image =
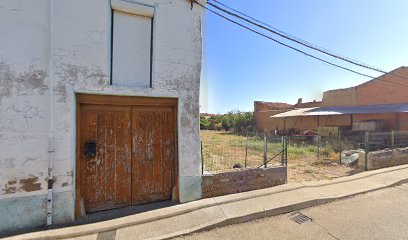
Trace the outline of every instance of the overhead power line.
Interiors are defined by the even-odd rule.
[[[260,23],[267,25],[274,30],[264,28],[266,27],[256,24],[233,13],[228,14],[236,17],[256,26],[269,31],[278,35],[282,37],[281,35],[287,35],[291,38],[296,40],[300,44],[304,46],[309,44],[315,50],[321,52],[327,52],[326,56],[327,55],[334,57],[337,59],[363,67],[367,69],[376,71],[401,78],[408,79],[407,77],[403,76],[393,73],[384,71],[366,64],[360,63],[356,60],[351,60],[348,58],[342,57],[330,52],[323,48],[319,47],[299,38],[290,35],[280,30],[275,28],[268,24],[262,22],[250,16],[232,8],[216,0],[211,0],[217,3],[226,7]],[[196,0],[192,0],[196,3],[203,8],[211,12],[228,21],[248,30],[271,40],[279,44],[312,58],[330,65],[353,73],[359,75],[374,79],[376,78],[367,74],[359,72],[354,70],[328,61],[303,51],[278,40],[261,32],[260,32],[242,24],[223,15],[213,10],[208,8]],[[394,82],[388,81],[384,79],[378,79],[378,76],[377,80],[387,83],[393,84],[401,86],[408,87],[408,85],[403,84]],[[221,11],[228,13],[228,11],[208,2],[206,3],[212,6]],[[287,36],[283,38],[290,40],[291,39],[286,38]]]
[[[380,69],[358,61],[353,59],[341,56],[321,47],[299,38],[291,35],[285,32],[274,27],[269,24],[256,19],[248,15],[225,4],[217,0],[211,0],[214,2],[232,11],[231,12],[220,7],[216,5],[211,2],[207,2],[207,4],[227,14],[231,15],[272,33],[286,39],[311,49],[332,57],[346,62],[351,64],[371,70],[379,72],[384,74],[388,72]],[[234,12],[239,13],[238,14],[232,13]]]
[[[348,71],[358,75],[374,79],[375,77],[356,71],[349,68],[345,67],[339,65],[325,60],[321,58],[308,53],[289,45],[274,38],[263,33],[253,29],[240,23],[225,16],[209,8],[208,8],[196,0],[194,0],[194,2],[203,8],[224,19],[239,26],[259,35],[262,36],[279,44],[295,51],[312,58],[325,63],[332,66]]]

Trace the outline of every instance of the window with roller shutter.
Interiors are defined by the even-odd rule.
[[[151,87],[152,76],[151,72],[152,60],[152,35],[153,17],[144,16],[118,11],[114,10],[113,13],[112,42],[112,85],[131,87],[147,88]]]

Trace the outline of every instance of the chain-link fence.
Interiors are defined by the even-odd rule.
[[[408,152],[408,132],[399,131],[385,132],[374,132],[352,131],[340,131],[337,136],[292,136],[288,137],[289,144],[288,149],[289,159],[295,159],[306,155],[305,149],[309,150],[311,158],[315,153],[316,160],[336,162],[339,164],[345,164],[351,166],[357,166],[369,170],[367,159],[369,154],[373,155],[376,154],[375,158],[382,162],[381,166],[391,166],[405,163],[401,160],[395,161],[393,154],[394,150],[398,151],[398,158],[404,158],[404,151]],[[389,156],[388,158],[381,158],[381,154]],[[406,163],[408,163],[408,154],[406,157]],[[392,164],[385,161],[394,161]],[[380,168],[379,164],[378,166],[371,169]]]
[[[202,161],[203,171],[213,172],[229,170],[235,168],[247,168],[264,167],[279,166],[287,164],[286,138],[274,135],[254,133],[248,133],[246,136],[239,139],[225,141],[219,140],[210,140],[201,142],[202,150]]]
[[[203,171],[213,172],[229,170],[235,168],[244,168],[265,167],[287,165],[288,158],[291,161],[310,159],[315,163],[337,164],[338,165],[343,164],[368,170],[388,166],[396,165],[404,163],[404,156],[408,164],[408,132],[397,131],[389,132],[342,131],[335,135],[308,135],[280,136],[271,134],[255,133],[249,133],[245,136],[232,140],[218,140],[202,141],[202,161]],[[368,154],[373,155],[378,152],[376,158],[381,159],[382,163],[377,166],[369,167]],[[393,152],[398,151],[398,161],[395,161]],[[382,159],[379,155],[388,153],[389,157]],[[386,161],[393,161],[389,163]]]
[[[408,164],[408,132],[404,131],[393,131],[391,132],[366,132],[364,136],[364,143],[365,143],[363,155],[365,156],[360,155],[359,163],[365,167],[365,170],[369,170],[398,165],[404,164]],[[360,159],[364,157],[364,160]]]
[[[315,135],[296,135],[294,136],[288,136],[288,152],[289,158],[293,160],[298,159],[309,158],[313,158],[317,160],[326,160],[335,161],[337,158],[339,161],[340,151],[340,142],[337,138],[331,137],[327,137]]]

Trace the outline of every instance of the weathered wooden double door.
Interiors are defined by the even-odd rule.
[[[123,105],[119,101],[118,105],[110,104],[80,104],[79,122],[80,126],[79,131],[79,190],[86,212],[91,212],[171,199],[174,181],[176,158],[176,106],[174,100],[162,99],[158,100],[142,98],[141,104],[137,105],[138,101],[122,101]]]

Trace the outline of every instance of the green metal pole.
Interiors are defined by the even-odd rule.
[[[393,130],[391,133],[391,149],[394,150],[395,146],[395,133]]]
[[[202,176],[204,172],[204,162],[203,149],[203,145],[201,140],[201,156],[202,164],[201,169],[202,167],[201,171],[202,169]]]
[[[266,169],[267,165],[267,139],[264,133],[264,166]]]
[[[368,141],[369,143],[369,132],[366,132],[365,135],[365,171],[368,171],[368,157],[369,145]]]
[[[244,168],[247,168],[247,162],[248,148],[248,131],[246,134],[246,142],[245,155]]]
[[[341,131],[339,128],[338,136],[339,140],[338,138],[339,142],[339,164],[343,163],[341,162],[342,156],[342,148],[341,135]]]
[[[287,167],[288,163],[288,138],[285,138],[285,164]]]
[[[284,156],[285,145],[284,141],[284,137],[283,135],[281,139],[282,147],[282,156],[281,157],[282,165],[284,165],[285,161],[284,157],[285,155]]]

